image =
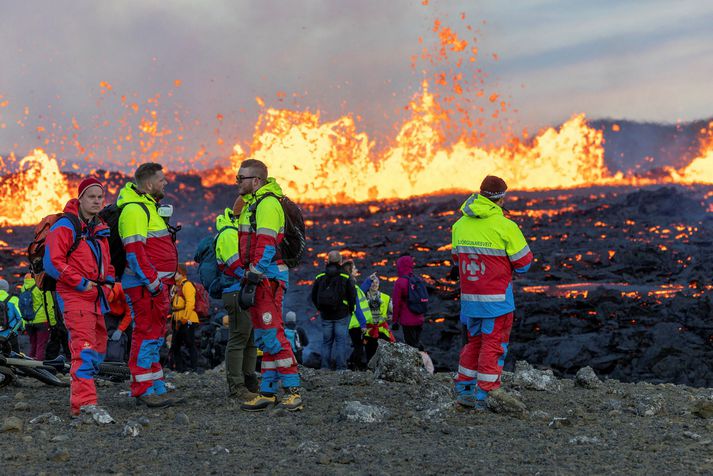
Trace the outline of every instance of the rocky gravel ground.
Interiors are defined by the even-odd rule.
[[[450,373],[427,374],[400,344],[381,346],[370,371],[337,373],[303,368],[305,410],[295,413],[273,410],[257,414],[244,412],[227,399],[222,367],[200,374],[172,374],[168,379],[188,401],[178,407],[158,410],[136,407],[127,394],[128,384],[100,383],[98,395],[118,423],[100,426],[88,421],[72,421],[68,414],[68,389],[48,387],[24,378],[20,387],[0,388],[1,474],[183,474],[406,474],[462,474],[483,473],[508,474],[684,474],[713,472],[713,389],[667,384],[627,384],[612,380],[600,381],[591,369],[580,370],[575,380],[562,379],[518,361],[514,373],[505,374],[504,391],[492,392],[487,411],[462,411],[453,404]]]

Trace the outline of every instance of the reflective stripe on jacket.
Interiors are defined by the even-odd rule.
[[[251,229],[251,218],[253,205],[266,194],[271,193],[278,197],[283,197],[282,189],[276,182],[274,178],[268,178],[267,183],[254,193],[244,196],[244,205],[240,213],[238,220],[239,233],[240,267],[245,268],[251,267],[255,271],[270,279],[277,279],[288,284],[288,268],[277,255],[279,245],[283,239],[285,223],[284,211],[278,199],[272,196],[268,196],[261,199],[255,210],[255,218],[256,230]]]
[[[350,322],[349,329],[361,327],[366,327],[367,324],[373,324],[372,313],[368,301],[364,292],[360,287],[356,287],[357,297],[357,305],[355,311],[352,315]]]
[[[515,308],[512,287],[512,272],[524,273],[528,270],[533,259],[532,253],[518,225],[504,216],[502,208],[482,195],[474,194],[461,205],[462,217],[452,226],[452,255],[459,268],[461,295],[461,320],[467,325],[467,318],[493,318],[512,312]]]
[[[243,277],[244,271],[241,267],[239,248],[238,221],[229,208],[226,208],[223,214],[216,217],[216,228],[217,234],[215,242],[215,252],[218,269],[228,277],[235,279],[222,279],[221,282],[226,284],[223,290],[224,293],[240,291],[240,284],[239,280]]]
[[[170,280],[174,277],[178,262],[177,251],[165,220],[159,215],[157,210],[158,204],[152,196],[140,193],[134,183],[127,183],[121,191],[117,200],[117,206],[123,208],[118,223],[119,233],[126,252],[126,260],[127,266],[122,279],[122,286],[126,289],[142,286],[147,287],[150,292],[154,292],[160,285],[160,281],[166,279]],[[139,205],[131,202],[138,202],[144,204],[149,213],[149,218],[147,222],[145,210]]]

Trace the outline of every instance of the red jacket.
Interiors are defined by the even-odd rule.
[[[413,274],[414,265],[415,265],[413,257],[409,256],[402,256],[396,261],[398,278],[394,285],[393,294],[393,322],[403,325],[410,326],[416,326],[423,325],[424,319],[423,315],[413,313],[408,307],[407,303],[408,299],[409,276]]]
[[[90,281],[108,283],[114,283],[114,269],[111,263],[108,243],[109,229],[97,215],[90,226],[81,221],[81,239],[76,249],[67,258],[67,253],[75,240],[75,230],[69,218],[63,216],[53,225],[47,236],[43,262],[46,273],[57,281],[56,289],[60,311],[89,311],[102,314],[108,311],[109,307],[104,289],[93,288],[87,292],[87,287]],[[79,201],[72,198],[65,207],[64,213],[78,217]]]

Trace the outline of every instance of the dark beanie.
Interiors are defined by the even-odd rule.
[[[496,176],[488,175],[482,182],[480,188],[480,193],[487,198],[496,200],[504,197],[507,189],[507,185],[504,180]]]

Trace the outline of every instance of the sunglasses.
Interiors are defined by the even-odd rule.
[[[251,179],[260,178],[256,176],[242,176],[238,175],[240,176],[236,176],[236,183],[239,183],[246,180]]]

